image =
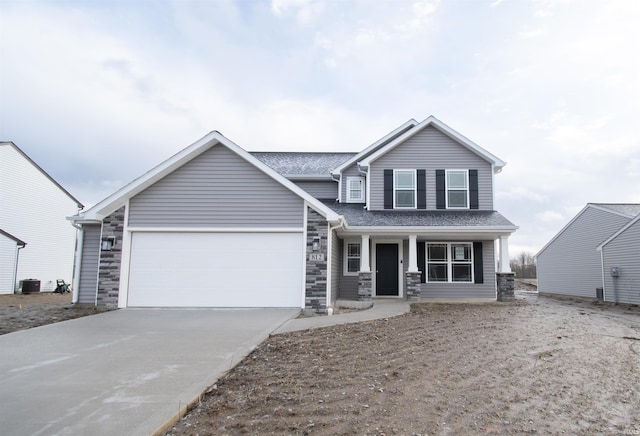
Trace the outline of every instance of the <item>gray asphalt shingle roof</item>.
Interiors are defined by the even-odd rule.
[[[375,226],[399,226],[460,227],[514,227],[516,226],[497,211],[471,210],[458,211],[444,210],[421,210],[403,211],[391,210],[369,211],[364,209],[362,204],[352,204],[338,203],[334,201],[326,201],[325,204],[345,218],[347,225],[353,227],[364,226],[368,227]]]
[[[352,152],[348,153],[344,152],[318,153],[310,152],[251,152],[250,154],[282,175],[286,177],[293,177],[297,176],[308,177],[323,177],[330,178],[331,171],[336,168],[349,159],[357,154]]]
[[[593,205],[609,209],[615,212],[625,214],[625,215],[634,217],[640,214],[640,204],[621,204],[599,203],[591,203]]]

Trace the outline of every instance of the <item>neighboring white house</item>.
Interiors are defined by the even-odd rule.
[[[618,245],[623,245],[624,236],[622,232],[630,222],[635,222],[640,213],[640,204],[621,204],[589,203],[555,236],[536,254],[538,285],[539,292],[543,293],[595,299],[599,297],[598,290],[604,288],[602,299],[606,301],[631,303],[632,300],[624,301],[614,295],[609,266],[625,266],[625,278],[631,278],[635,263],[635,272],[640,276],[640,252],[637,244],[622,253],[617,251]],[[638,287],[638,282],[631,280],[627,285]],[[628,230],[627,237],[632,236],[632,230]],[[629,263],[623,263],[625,254]]]
[[[0,293],[14,293],[21,280],[28,279],[36,279],[41,281],[40,291],[54,291],[56,279],[63,279],[68,283],[72,283],[76,233],[76,228],[70,227],[66,217],[82,209],[83,205],[59,184],[12,142],[0,142],[0,229],[27,244],[20,252],[17,263],[17,273],[11,281],[14,289],[1,288]],[[11,258],[16,244],[1,244],[0,259]]]

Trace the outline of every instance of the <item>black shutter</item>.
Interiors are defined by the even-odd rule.
[[[469,187],[470,205],[470,209],[479,209],[478,190],[478,169],[469,169]]]
[[[385,169],[384,172],[384,188],[383,186],[384,194],[384,209],[393,209],[393,169]]]
[[[426,209],[426,170],[420,168],[417,172],[417,209]]]
[[[417,259],[418,267],[421,272],[421,283],[426,283],[426,263],[425,242],[417,242]]]
[[[446,209],[445,190],[445,170],[436,170],[436,209]]]
[[[483,247],[483,242],[473,242],[473,257],[474,261],[473,263],[475,284],[480,284],[484,283],[483,266],[483,257],[482,253]]]

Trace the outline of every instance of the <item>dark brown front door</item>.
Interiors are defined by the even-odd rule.
[[[398,279],[398,244],[376,244],[376,296],[399,296]]]

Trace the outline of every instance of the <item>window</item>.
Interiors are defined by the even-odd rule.
[[[360,177],[347,177],[347,202],[364,202],[364,178]]]
[[[344,275],[357,275],[360,270],[361,248],[360,242],[345,242],[345,248]]]
[[[447,208],[469,208],[468,170],[446,170],[446,190]]]
[[[416,208],[416,170],[394,170],[394,208]]]
[[[427,243],[427,282],[473,282],[473,276],[472,243]]]

